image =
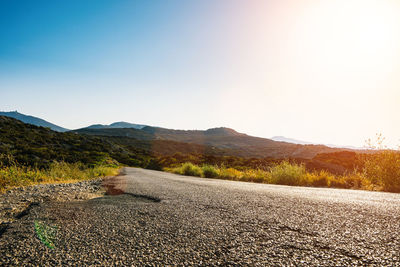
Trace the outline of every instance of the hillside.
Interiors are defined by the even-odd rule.
[[[94,164],[111,158],[116,160],[121,163],[131,166],[136,166],[145,167],[149,164],[150,160],[160,156],[170,156],[178,153],[189,154],[204,154],[218,156],[223,156],[235,153],[231,151],[196,144],[192,144],[166,140],[153,140],[150,134],[142,132],[143,136],[141,140],[118,135],[114,136],[95,136],[80,134],[73,132],[60,133],[44,127],[40,127],[24,123],[18,120],[8,117],[0,116],[0,155],[12,155],[19,163],[44,167],[53,161],[80,162],[87,164]],[[125,129],[125,132],[136,132],[136,129]],[[101,132],[108,133],[110,129],[102,129]],[[88,129],[85,132],[93,133],[93,129]],[[112,129],[118,133],[120,129]]]
[[[177,130],[143,125],[124,122],[116,122],[109,125],[96,124],[88,127],[72,131],[74,133],[96,136],[102,136],[105,141],[112,142],[133,148],[143,148],[149,153],[164,155],[170,155],[177,152],[186,153],[205,153],[213,155],[235,156],[239,157],[274,158],[296,158],[311,159],[321,153],[331,153],[346,150],[342,148],[335,148],[323,145],[305,144],[295,144],[285,139],[276,138],[275,140],[250,136],[236,131],[232,129],[223,127],[205,130]],[[59,132],[64,132],[68,130],[50,123],[42,119],[22,114],[16,112],[0,112],[5,116],[15,118],[23,122],[38,126],[46,127]],[[114,137],[112,141],[109,137]]]
[[[81,134],[118,137],[126,137],[137,140],[143,140],[147,141],[162,140],[201,145],[206,147],[210,147],[223,151],[225,155],[244,157],[250,157],[263,158],[267,157],[276,158],[299,158],[310,159],[320,153],[328,153],[342,151],[343,149],[332,148],[321,145],[306,145],[294,144],[283,142],[274,141],[269,139],[250,136],[240,133],[228,128],[214,128],[203,131],[199,130],[177,130],[147,126],[141,129],[82,129],[74,131]],[[128,138],[125,142],[129,142]]]
[[[146,160],[149,160],[149,155],[141,150],[133,148],[128,149],[122,146],[97,137],[80,135],[72,132],[60,133],[46,128],[24,123],[11,117],[0,116],[0,154],[7,155],[12,155],[20,163],[30,165],[35,165],[44,167],[53,161],[80,162],[91,165],[112,158],[122,163],[134,166],[142,166]]]
[[[37,126],[45,127],[49,128],[54,131],[61,132],[65,132],[69,130],[51,123],[39,118],[32,116],[22,114],[16,111],[13,112],[0,112],[0,116],[4,116],[13,118],[21,121],[25,123],[31,124]]]
[[[179,163],[192,162],[199,164],[213,164],[229,166],[240,168],[255,168],[268,166],[283,159],[287,159],[306,164],[307,169],[328,170],[334,173],[343,173],[354,168],[355,152],[343,152],[316,154],[327,149],[319,146],[309,146],[293,145],[288,147],[285,143],[276,142],[266,139],[264,144],[270,144],[270,148],[251,148],[233,149],[194,143],[188,143],[162,139],[163,137],[199,141],[195,138],[203,137],[205,141],[212,143],[222,140],[227,144],[236,140],[246,143],[241,138],[250,138],[253,143],[258,142],[262,143],[262,138],[257,138],[238,133],[230,129],[220,128],[203,131],[180,131],[156,128],[147,128],[146,131],[134,129],[103,129],[99,130],[91,129],[81,130],[86,134],[71,132],[62,133],[53,131],[47,128],[34,126],[9,117],[0,116],[0,155],[12,155],[20,163],[32,166],[45,167],[54,161],[81,162],[87,165],[94,165],[112,159],[124,164],[131,166],[154,168],[158,166],[172,166]],[[254,151],[261,154],[264,150],[267,155],[292,155],[287,157],[271,156],[249,156],[255,155]],[[295,155],[308,155],[317,154],[312,158],[299,157]],[[1,162],[6,163],[7,159],[3,157]],[[173,132],[177,132],[174,137]],[[140,138],[131,138],[135,136]]]

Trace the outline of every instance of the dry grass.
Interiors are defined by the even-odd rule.
[[[307,171],[304,165],[300,164],[295,164],[284,161],[267,170],[255,169],[238,170],[234,168],[221,167],[208,165],[198,166],[191,163],[185,163],[180,166],[173,168],[167,168],[164,170],[178,174],[210,178],[214,178],[250,182],[274,184],[300,186],[325,187],[354,189],[375,190],[382,190],[382,187],[377,184],[372,183],[371,180],[366,177],[360,172],[356,172],[340,176],[336,176],[326,171],[312,172]]]
[[[107,176],[117,175],[119,170],[118,166],[113,166],[101,165],[89,168],[80,163],[74,163],[56,162],[51,164],[48,169],[41,169],[17,165],[16,163],[9,166],[4,166],[0,168],[0,191],[3,191],[13,187],[25,186],[43,183],[67,183]]]

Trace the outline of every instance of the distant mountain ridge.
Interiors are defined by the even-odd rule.
[[[147,125],[136,124],[120,121],[122,122],[115,122],[113,123],[108,125],[98,124],[91,125],[81,129],[107,129],[112,128],[110,129],[119,128],[126,128],[141,129],[147,126]]]
[[[31,124],[37,126],[46,127],[58,132],[63,132],[70,131],[67,129],[59,126],[37,117],[22,114],[16,111],[11,111],[13,112],[0,112],[0,116],[4,116],[13,118],[21,121],[25,123]]]
[[[315,145],[315,143],[299,140],[291,138],[287,138],[283,136],[275,136],[270,139],[272,140],[282,142],[284,142],[296,144],[300,144],[304,145],[313,144]]]
[[[364,150],[365,148],[358,147],[354,146],[348,146],[329,144],[325,144],[309,142],[291,138],[289,138],[282,136],[275,136],[270,139],[272,140],[282,142],[305,145],[322,145],[333,148],[340,148],[354,150]]]

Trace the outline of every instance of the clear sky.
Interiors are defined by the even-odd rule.
[[[315,142],[349,145],[363,145],[365,139],[380,131],[393,144],[400,144],[400,0],[259,0],[180,0],[125,1],[111,0],[25,1],[1,0],[0,7],[0,110],[6,111],[13,110],[40,117],[67,128],[79,128],[90,124],[125,121],[178,129],[204,129],[221,126],[231,127],[241,132],[264,137],[279,135]]]

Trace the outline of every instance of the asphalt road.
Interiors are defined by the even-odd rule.
[[[28,214],[10,226],[0,239],[1,265],[72,265],[76,266],[91,265],[134,265],[138,266],[193,265],[211,265],[308,266],[381,265],[400,266],[400,194],[345,190],[279,186],[179,176],[167,173],[131,168],[126,168],[126,176],[120,176],[108,181],[111,191],[116,194],[79,202],[49,202],[32,207]],[[49,237],[55,248],[48,248],[38,237],[38,229],[34,227],[35,222],[55,231]]]

